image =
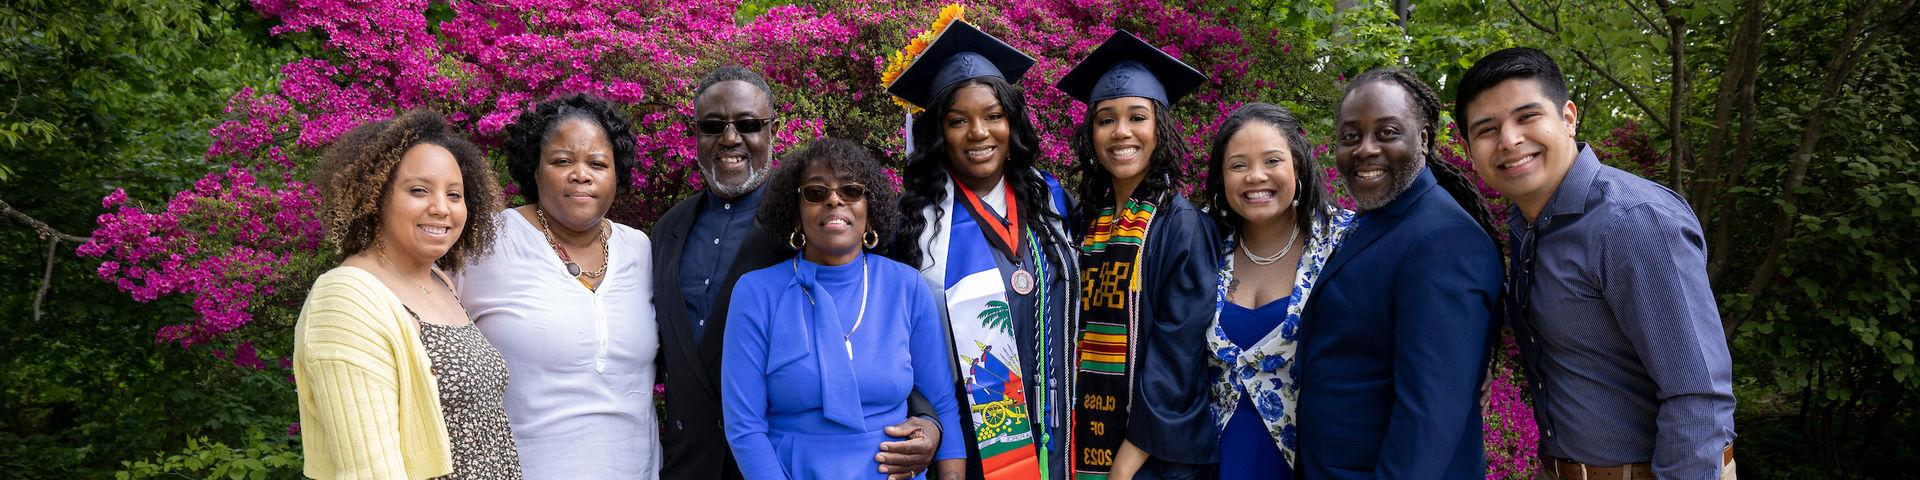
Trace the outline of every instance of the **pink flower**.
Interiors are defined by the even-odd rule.
[[[193,309],[194,316],[156,330],[155,341],[174,345],[235,345],[219,354],[252,369],[264,363],[246,333],[257,326],[291,323],[314,276],[337,261],[319,219],[318,160],[337,138],[360,125],[415,108],[437,109],[496,160],[507,129],[527,107],[560,93],[589,92],[620,101],[632,116],[637,175],[611,216],[630,225],[645,227],[698,185],[691,96],[702,75],[719,64],[738,63],[759,71],[771,82],[781,126],[774,134],[776,151],[827,135],[850,137],[889,155],[888,164],[899,165],[904,147],[900,113],[878,81],[887,54],[932,21],[933,11],[911,3],[834,2],[779,4],[752,18],[736,18],[740,0],[506,0],[491,2],[251,0],[274,35],[302,35],[321,50],[281,66],[276,82],[238,90],[225,100],[226,120],[209,130],[208,174],[160,204],[139,205],[117,189],[103,197],[92,238],[75,252],[101,261],[94,273],[137,301],[176,301]],[[1309,58],[1296,58],[1281,31],[1238,26],[1231,15],[1203,4],[1144,0],[1009,0],[968,5],[967,19],[1036,58],[1023,83],[1041,167],[1064,175],[1076,161],[1070,142],[1088,107],[1049,86],[1109,34],[1126,27],[1209,75],[1208,85],[1170,112],[1181,127],[1172,141],[1187,146],[1188,192],[1202,180],[1197,171],[1228,107],[1252,101],[1281,102],[1303,78],[1323,85]],[[1536,443],[1515,372],[1487,423],[1502,428],[1491,440],[1511,462],[1489,467],[1526,469]],[[1630,124],[1599,142],[1609,162],[1636,168],[1662,161],[1641,131]],[[1455,139],[1438,148],[1437,157],[1459,165],[1465,159]],[[1325,160],[1330,148],[1322,143],[1314,151]]]

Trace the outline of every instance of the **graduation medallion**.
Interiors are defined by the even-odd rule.
[[[1033,275],[1026,270],[1022,268],[1016,270],[1011,277],[1012,288],[1018,295],[1025,295],[1029,294],[1033,291],[1035,284]]]

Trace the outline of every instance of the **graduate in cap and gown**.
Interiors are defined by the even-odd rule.
[[[1034,59],[963,20],[952,19],[930,44],[887,84],[888,91],[918,111],[910,117],[909,153],[903,170],[900,210],[904,218],[890,257],[917,268],[940,303],[956,364],[955,390],[969,455],[966,478],[987,480],[1057,478],[1065,473],[1058,429],[1064,424],[1066,356],[1076,305],[1072,282],[1076,256],[1066,218],[1071,209],[1066,192],[1054,177],[1034,167],[1039,141],[1019,82]]]
[[[1221,246],[1214,222],[1179,194],[1179,160],[1187,155],[1168,110],[1171,104],[1197,89],[1207,77],[1128,32],[1118,31],[1067,74],[1056,87],[1087,105],[1087,116],[1071,138],[1081,185],[1077,218],[1084,222],[1078,262],[1082,281],[1070,395],[1072,406],[1066,451],[1074,478],[1213,478],[1218,460],[1217,435],[1209,408],[1205,337],[1216,307],[1216,264]]]

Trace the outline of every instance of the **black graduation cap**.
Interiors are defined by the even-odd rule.
[[[923,108],[940,92],[957,83],[973,78],[992,76],[1003,78],[1009,83],[1017,83],[1034,63],[1034,59],[997,38],[981,31],[963,20],[953,20],[893,82],[887,85],[887,91],[903,100]]]
[[[1120,29],[1066,74],[1055,87],[1090,106],[1102,100],[1123,97],[1142,97],[1155,100],[1165,107],[1191,93],[1207,80],[1206,75],[1130,33]]]

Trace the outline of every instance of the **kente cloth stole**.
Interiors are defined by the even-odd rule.
[[[1157,208],[1152,200],[1133,198],[1117,216],[1111,207],[1103,209],[1080,246],[1082,280],[1077,359],[1072,386],[1073,398],[1067,442],[1074,479],[1106,479],[1116,453],[1126,437],[1137,353],[1142,283],[1141,267],[1152,217]]]
[[[1018,347],[1014,329],[1015,314],[1009,302],[1009,291],[995,260],[995,251],[1009,248],[1005,243],[992,241],[979,222],[995,220],[990,213],[974,211],[966,202],[954,202],[951,193],[947,202],[950,235],[946,241],[944,287],[953,347],[967,390],[962,398],[973,423],[984,478],[992,480],[1040,479],[1046,461],[1036,452],[1033,416],[1029,410]],[[1024,246],[1036,249],[1039,243],[1028,228],[1016,226],[1025,236]],[[1044,257],[1034,255],[1022,263],[1028,268],[1045,269]],[[1045,270],[1039,270],[1036,275],[1044,286]],[[1008,252],[1009,259],[1020,260],[1019,252]],[[1044,318],[1044,299],[1036,313]]]

